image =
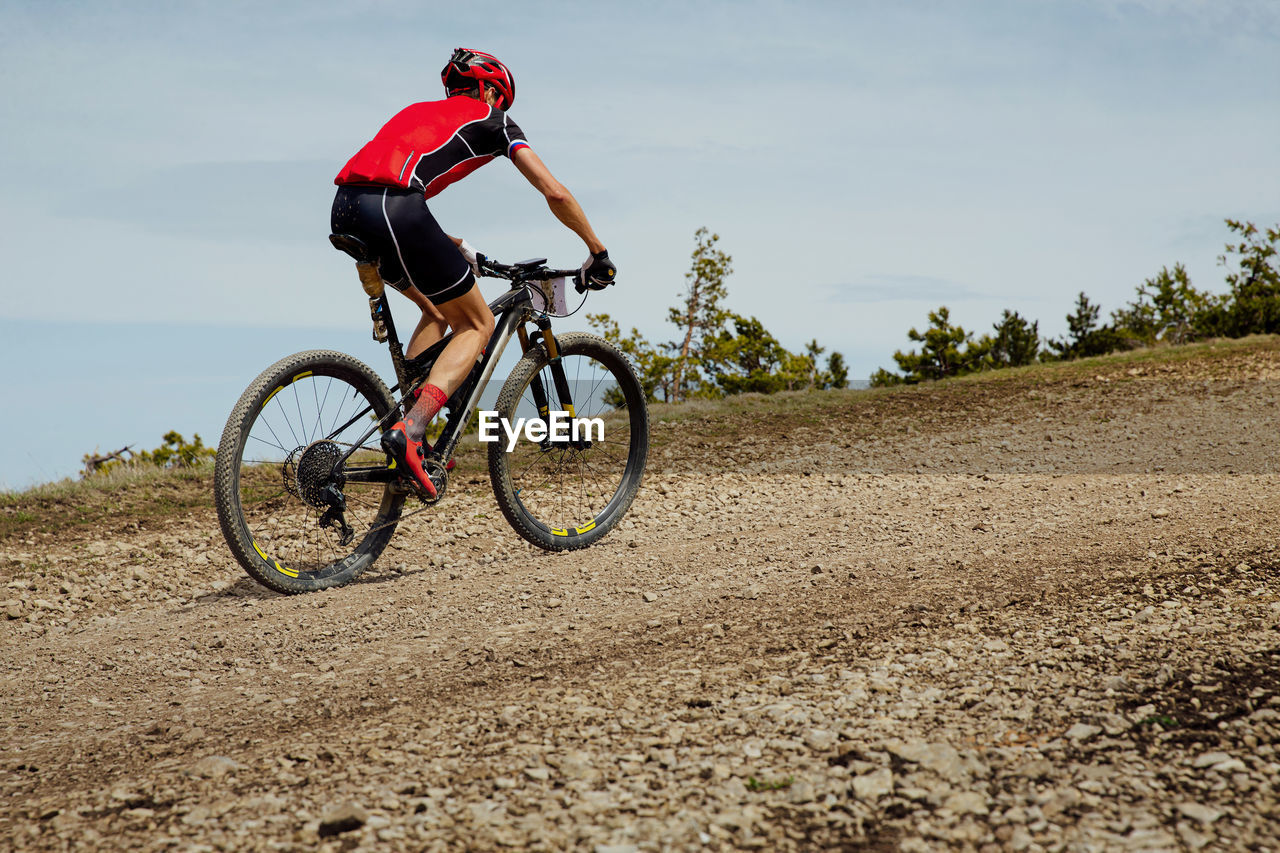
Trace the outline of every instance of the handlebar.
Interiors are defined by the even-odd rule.
[[[562,277],[572,278],[579,289],[583,286],[581,269],[552,269],[547,267],[545,258],[527,260],[509,265],[498,262],[481,254],[477,254],[477,265],[484,276],[506,279],[517,285],[533,281],[539,281]]]

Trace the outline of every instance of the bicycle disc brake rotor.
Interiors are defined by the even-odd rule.
[[[344,454],[342,447],[333,441],[319,440],[307,446],[295,449],[286,461],[283,472],[286,487],[289,492],[311,506],[321,508],[330,506],[324,495],[326,487],[333,481],[335,467]]]

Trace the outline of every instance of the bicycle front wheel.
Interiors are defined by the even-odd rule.
[[[281,593],[308,592],[346,584],[364,572],[385,549],[400,516],[405,494],[386,482],[369,482],[368,472],[386,468],[386,458],[379,446],[380,429],[362,442],[363,435],[396,406],[385,384],[367,365],[347,355],[330,351],[308,351],[284,358],[260,374],[241,396],[226,424],[217,453],[215,472],[215,502],[221,527],[228,546],[247,573],[258,582]],[[342,506],[342,525],[334,508],[336,502]],[[354,447],[355,451],[343,464],[338,460]]]
[[[531,349],[516,366],[503,387],[496,406],[498,415],[513,427],[523,418],[548,424],[553,413],[569,413],[581,425],[576,437],[571,426],[567,436],[528,441],[522,434],[510,451],[505,435],[489,446],[489,468],[496,499],[505,517],[520,536],[545,550],[562,551],[587,547],[606,535],[628,511],[642,481],[648,452],[648,418],[644,392],[626,356],[602,338],[586,333],[567,333],[556,338],[572,404],[562,398],[553,377],[547,352],[541,345]],[[539,413],[536,389],[540,385],[549,409]]]

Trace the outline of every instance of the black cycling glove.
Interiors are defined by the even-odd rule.
[[[595,253],[583,264],[577,287],[580,293],[583,289],[601,290],[615,282],[616,274],[616,267],[609,258],[607,250]]]

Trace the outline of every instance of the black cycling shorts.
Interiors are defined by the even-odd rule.
[[[403,291],[414,286],[435,304],[440,304],[464,295],[475,285],[475,278],[468,262],[441,228],[429,210],[422,191],[373,186],[344,185],[338,187],[331,213],[332,232],[351,234],[363,240],[379,260],[379,275],[391,286]]]

